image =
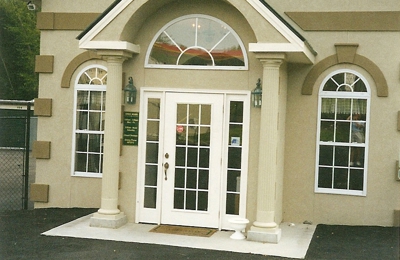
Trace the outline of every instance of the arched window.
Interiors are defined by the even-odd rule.
[[[330,74],[326,77],[321,86],[319,93],[319,108],[317,150],[316,175],[315,188],[316,192],[356,195],[366,195],[366,181],[368,146],[369,120],[370,96],[370,91],[368,83],[364,77],[355,71],[347,70],[340,70]]]
[[[175,67],[190,69],[225,69],[236,70],[247,69],[248,65],[246,52],[243,43],[233,29],[223,22],[213,17],[204,15],[189,15],[175,19],[163,27],[156,35],[152,41],[146,55],[146,67],[155,68],[177,68]]]
[[[74,119],[73,156],[73,175],[93,177],[101,177],[102,170],[103,152],[104,128],[106,90],[107,78],[107,72],[105,67],[96,65],[87,67],[79,75],[75,84],[74,113],[75,121]]]

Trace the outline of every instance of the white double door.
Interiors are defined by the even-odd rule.
[[[163,137],[161,169],[162,175],[160,189],[161,223],[192,226],[213,227],[218,227],[221,196],[221,174],[224,110],[224,94],[174,93],[166,93],[165,98],[164,122]]]

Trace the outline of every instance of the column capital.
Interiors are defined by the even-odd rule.
[[[126,60],[132,58],[132,53],[122,50],[98,50],[97,53],[100,56],[105,60],[108,62],[119,62],[123,63]]]
[[[256,53],[256,58],[262,63],[264,67],[275,67],[279,68],[286,58],[286,55],[283,53]]]

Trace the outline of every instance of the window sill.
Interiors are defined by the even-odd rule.
[[[78,177],[93,178],[102,178],[102,174],[100,173],[89,173],[79,172],[75,172],[70,176],[74,177]]]
[[[326,194],[339,195],[343,195],[358,196],[365,197],[366,195],[366,191],[345,190],[336,189],[318,188],[316,190],[315,188],[315,193]]]

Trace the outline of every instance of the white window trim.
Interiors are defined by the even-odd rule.
[[[318,119],[317,124],[316,151],[315,174],[315,183],[314,185],[315,189],[315,193],[336,194],[344,195],[367,196],[368,157],[369,143],[370,115],[370,111],[371,93],[370,86],[367,80],[363,75],[356,71],[348,69],[341,69],[333,72],[326,76],[322,82],[319,89],[318,102]],[[355,145],[348,145],[351,143],[329,142],[324,142],[319,140],[320,136],[321,108],[322,104],[322,98],[361,98],[367,100],[366,116],[365,141],[363,146],[365,149],[364,162],[363,191],[349,190],[338,189],[328,188],[319,188],[318,185],[319,161],[319,150],[321,144],[333,144],[349,146],[357,146]],[[323,91],[323,87],[329,79],[335,75],[342,73],[353,73],[361,79],[365,85],[367,92],[353,92],[349,95],[347,92],[343,92]]]
[[[77,117],[76,113],[77,97],[77,93],[79,90],[88,91],[93,91],[95,86],[96,91],[106,91],[107,85],[94,85],[82,84],[78,84],[79,79],[83,73],[89,69],[94,68],[99,68],[107,71],[107,68],[104,66],[96,64],[97,65],[90,65],[82,69],[79,73],[75,80],[74,89],[74,103],[73,112],[72,145],[71,168],[71,176],[76,177],[102,178],[102,173],[93,173],[81,172],[75,171],[75,163],[76,141],[76,132],[77,134],[76,125],[76,121]]]
[[[182,16],[171,21],[164,26],[156,33],[147,50],[145,60],[145,68],[155,68],[176,69],[202,70],[248,70],[248,58],[245,46],[237,33],[227,24],[221,20],[211,16],[199,14],[188,15]],[[224,25],[236,39],[241,48],[243,55],[245,66],[209,66],[187,65],[174,65],[152,64],[148,63],[152,49],[154,45],[160,34],[162,34],[167,28],[176,23],[182,20],[187,19],[192,18],[200,18],[209,19]]]

